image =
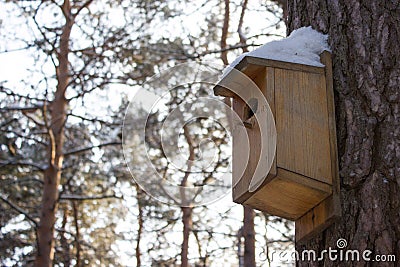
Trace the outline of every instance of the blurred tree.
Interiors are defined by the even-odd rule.
[[[231,23],[226,31],[226,42],[221,44],[219,34],[225,18],[221,15],[229,4],[231,13],[230,20],[235,21],[239,16],[241,3],[230,1],[207,1],[195,4],[185,1],[97,1],[45,1],[1,1],[0,6],[7,19],[1,20],[1,55],[22,53],[25,57],[34,59],[26,71],[20,70],[0,81],[1,104],[0,199],[2,237],[0,243],[2,265],[31,265],[36,258],[36,266],[67,265],[122,265],[116,252],[121,248],[115,245],[122,240],[136,241],[135,255],[138,265],[145,265],[152,261],[176,261],[176,256],[207,266],[223,251],[229,254],[237,235],[221,230],[204,208],[187,209],[185,220],[178,214],[184,210],[162,206],[146,196],[129,181],[129,175],[122,170],[120,141],[121,123],[126,103],[121,103],[115,92],[120,84],[135,86],[159,70],[183,61],[216,58],[222,51],[229,58],[245,47],[258,45],[262,38],[272,36],[274,28],[282,22],[279,16],[266,18],[262,32],[253,29],[240,14],[240,40],[232,37],[238,30]],[[197,242],[198,258],[182,251],[186,244],[169,255],[162,252],[170,246],[170,233],[187,224],[183,241],[192,236]],[[138,206],[137,234],[118,229],[122,219],[131,211],[125,207]],[[259,9],[252,6],[249,12],[271,13],[280,11],[269,0]],[[200,124],[209,123],[205,120],[187,126],[193,140],[202,137],[196,131]],[[218,211],[214,214],[229,220],[227,213]],[[157,164],[165,171],[165,163],[161,160]],[[226,237],[227,243],[219,242]],[[148,244],[140,243],[144,238]]]
[[[59,202],[66,201],[70,204],[62,208],[63,216],[61,222],[61,249],[68,250],[67,235],[71,235],[66,225],[73,213],[77,255],[76,263],[83,262],[84,253],[80,249],[83,236],[79,233],[90,218],[84,219],[88,206],[78,205],[77,201],[93,200],[95,206],[97,199],[116,198],[113,188],[109,191],[110,180],[106,173],[110,168],[110,163],[94,160],[101,153],[98,149],[121,144],[114,127],[121,125],[121,117],[118,125],[112,116],[106,121],[82,111],[89,93],[116,82],[135,83],[153,74],[153,66],[161,58],[140,50],[141,42],[136,38],[141,34],[140,27],[155,14],[147,14],[160,6],[156,3],[149,7],[138,1],[131,12],[126,2],[98,2],[95,6],[92,0],[84,1],[65,1],[2,2],[3,6],[13,12],[17,19],[8,21],[9,25],[2,25],[3,29],[21,21],[22,32],[5,34],[10,43],[3,43],[3,52],[13,51],[13,46],[19,46],[18,50],[26,49],[33,51],[33,55],[40,65],[32,66],[30,74],[32,79],[23,79],[18,86],[4,81],[0,91],[8,98],[8,102],[2,102],[2,113],[6,116],[18,118],[18,121],[4,121],[6,146],[12,157],[1,162],[3,167],[25,167],[28,173],[32,168],[38,175],[37,179],[40,183],[30,183],[28,188],[36,194],[41,191],[42,202],[36,211],[29,213],[22,210],[20,206],[9,200],[16,197],[14,193],[2,192],[3,204],[22,214],[34,224],[34,232],[37,233],[36,266],[50,266],[54,258],[55,249],[54,234],[56,227]],[[113,220],[109,220],[99,229],[103,235],[112,230]],[[93,238],[100,238],[93,221],[88,223],[90,228],[85,237],[90,233],[94,234]],[[96,253],[102,253],[105,259],[109,248],[101,250],[97,247]],[[130,28],[126,27],[127,21],[134,21],[135,25]],[[22,147],[31,146],[29,153],[23,153]],[[67,263],[72,261],[65,256],[61,261]],[[113,24],[108,23],[110,19],[120,21]],[[96,241],[97,246],[109,243]],[[108,209],[106,214],[112,216],[112,211]],[[68,255],[69,251],[63,251],[64,255]],[[104,117],[109,115],[103,110]],[[132,19],[136,15],[141,19]],[[20,175],[20,169],[14,169]],[[18,122],[26,125],[17,126]],[[75,121],[69,124],[72,117]],[[9,179],[17,179],[14,175]],[[27,87],[20,87],[25,83]],[[27,197],[21,201],[28,201]]]

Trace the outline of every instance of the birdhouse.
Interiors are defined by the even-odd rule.
[[[320,55],[321,67],[266,59],[245,55],[232,71],[228,72],[214,88],[214,94],[232,98],[232,108],[242,123],[233,125],[233,155],[232,174],[233,178],[232,189],[234,202],[249,206],[296,222],[296,242],[305,240],[324,229],[340,216],[338,165],[337,152],[331,58],[330,53],[325,51]]]

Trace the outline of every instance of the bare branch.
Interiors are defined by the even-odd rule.
[[[116,122],[118,123],[110,122],[101,119],[95,118],[89,118],[76,114],[70,113],[66,116],[71,116],[77,118],[78,118],[84,121],[94,122],[98,122],[102,124],[104,124],[110,126],[122,126],[122,122]]]
[[[0,124],[0,128],[4,127],[16,121],[18,121],[18,119],[14,118],[11,119],[6,121]]]
[[[114,195],[108,195],[92,196],[74,195],[64,195],[60,196],[59,200],[75,200],[79,201],[92,200],[96,200],[112,198],[119,199],[123,199],[123,197],[112,194]]]
[[[31,177],[27,177],[29,178],[19,178],[15,180],[6,181],[3,183],[2,181],[3,186],[5,185],[20,184],[29,183],[33,182],[43,184],[43,181],[39,179]]]
[[[9,166],[24,166],[33,167],[41,171],[44,171],[46,167],[46,166],[41,165],[33,162],[23,161],[0,161],[0,167]]]
[[[32,106],[24,107],[16,106],[4,107],[0,109],[0,111],[15,111],[30,112],[34,112],[42,108],[42,106],[34,105],[36,106]]]
[[[16,52],[26,50],[30,48],[34,47],[34,44],[28,44],[27,46],[13,49],[8,49],[0,51],[0,55],[1,54]]]
[[[230,12],[229,7],[230,1],[228,0],[224,0],[225,6],[224,20],[222,30],[222,32],[220,44],[221,49],[225,49],[227,45],[227,38],[229,26],[229,20]],[[224,65],[228,65],[227,52],[228,51],[222,51],[220,56],[222,61],[223,61]]]
[[[29,215],[27,211],[23,210],[22,208],[11,202],[7,199],[2,196],[0,196],[0,199],[9,206],[16,211],[21,214],[22,214],[37,227],[38,227],[38,223],[33,217]]]
[[[68,156],[70,155],[82,153],[90,150],[94,148],[99,148],[107,146],[120,145],[122,145],[122,142],[120,141],[112,141],[114,142],[110,142],[97,145],[92,146],[79,149],[70,151],[65,153],[64,152],[64,156]]]
[[[46,126],[44,124],[40,122],[35,118],[28,114],[29,113],[25,111],[21,112],[24,113],[22,114],[37,125],[42,127]]]
[[[90,0],[86,1],[82,6],[80,6],[74,15],[75,18],[83,9],[88,7],[93,1],[94,0]]]
[[[247,41],[247,39],[243,32],[242,28],[243,26],[245,12],[247,8],[248,0],[244,0],[242,6],[242,10],[241,12],[239,21],[238,26],[237,32],[238,32],[240,44],[245,45],[246,45]],[[246,46],[243,46],[242,50],[244,51],[242,52],[248,52],[248,50]]]
[[[6,95],[15,97],[22,98],[30,100],[34,100],[40,102],[44,102],[45,100],[45,99],[34,97],[32,97],[28,95],[24,95],[16,93],[11,89],[7,88],[2,85],[0,85],[0,91],[1,93],[5,93]]]

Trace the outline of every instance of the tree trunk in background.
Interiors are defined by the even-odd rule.
[[[400,259],[400,56],[399,51],[400,29],[400,2],[394,1],[368,0],[329,1],[291,0],[288,7],[289,12],[288,27],[289,32],[299,27],[311,25],[314,29],[328,34],[333,56],[333,69],[341,186],[342,219],[315,238],[303,245],[297,244],[297,249],[315,249],[319,252],[330,247],[337,250],[336,241],[340,238],[346,239],[348,244],[345,249],[357,249],[361,252],[367,249],[373,251],[371,258],[379,254],[396,254],[397,263]],[[320,262],[299,262],[298,266],[338,266],[339,262],[333,262],[326,259]],[[340,261],[340,266],[365,266],[365,262]],[[395,266],[396,263],[382,262],[370,262],[368,266]]]
[[[182,207],[182,212],[183,232],[183,240],[181,250],[181,267],[188,267],[189,265],[188,257],[189,239],[190,234],[192,227],[192,208],[190,207]]]
[[[192,230],[193,225],[192,218],[192,209],[190,201],[186,195],[185,187],[187,186],[187,183],[195,157],[195,150],[193,142],[189,128],[186,123],[183,127],[184,131],[184,135],[187,143],[189,152],[188,163],[187,169],[183,178],[182,178],[180,191],[181,201],[182,220],[183,228],[183,239],[181,247],[181,267],[189,267],[188,252],[189,246],[189,237]]]
[[[255,214],[252,208],[245,206],[244,207],[243,229],[244,243],[244,266],[247,267],[254,267],[256,266],[255,259],[255,237],[254,222],[254,218]]]
[[[46,123],[47,125],[49,140],[48,166],[44,173],[44,180],[42,198],[42,203],[40,213],[40,221],[38,229],[38,245],[35,266],[40,267],[52,266],[52,262],[54,257],[54,232],[55,218],[58,207],[58,195],[59,197],[58,187],[60,183],[63,158],[64,132],[64,126],[67,114],[66,113],[67,102],[65,97],[65,93],[69,82],[69,62],[68,57],[70,36],[73,22],[69,0],[65,0],[62,7],[64,15],[66,21],[62,31],[58,56],[58,66],[56,70],[56,74],[58,83],[53,102],[49,106],[50,122]],[[47,110],[45,105],[44,110]]]
[[[224,0],[224,17],[222,29],[221,39],[220,43],[220,47],[222,51],[220,57],[223,62],[223,63],[225,66],[229,64],[227,57],[227,50],[223,50],[227,48],[227,39],[229,28],[230,9],[229,8],[230,1],[228,0]]]
[[[80,232],[79,219],[78,219],[80,215],[79,214],[78,204],[76,201],[72,201],[73,212],[74,218],[75,236],[76,255],[76,267],[80,267],[83,266],[81,260],[81,248],[80,241],[81,243]]]
[[[141,266],[141,255],[140,244],[142,239],[143,227],[144,220],[143,217],[143,207],[142,200],[144,193],[142,189],[140,188],[138,184],[135,184],[137,194],[138,210],[138,225],[137,240],[135,252],[136,262],[136,266]]]
[[[66,227],[68,220],[69,213],[67,204],[66,206],[65,204],[63,207],[63,217],[61,225],[60,240],[60,245],[62,249],[61,262],[63,266],[67,267],[71,265],[71,258],[68,240],[66,236],[67,231]]]

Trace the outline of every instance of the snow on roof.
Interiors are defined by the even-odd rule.
[[[270,42],[265,44],[253,51],[241,55],[233,61],[230,65],[231,68],[235,67],[242,59],[245,55],[267,59],[289,62],[320,67],[324,66],[320,61],[319,55],[325,50],[330,51],[327,41],[328,35],[325,35],[313,29],[310,25],[309,27],[303,27],[293,31],[288,37],[280,40]]]

